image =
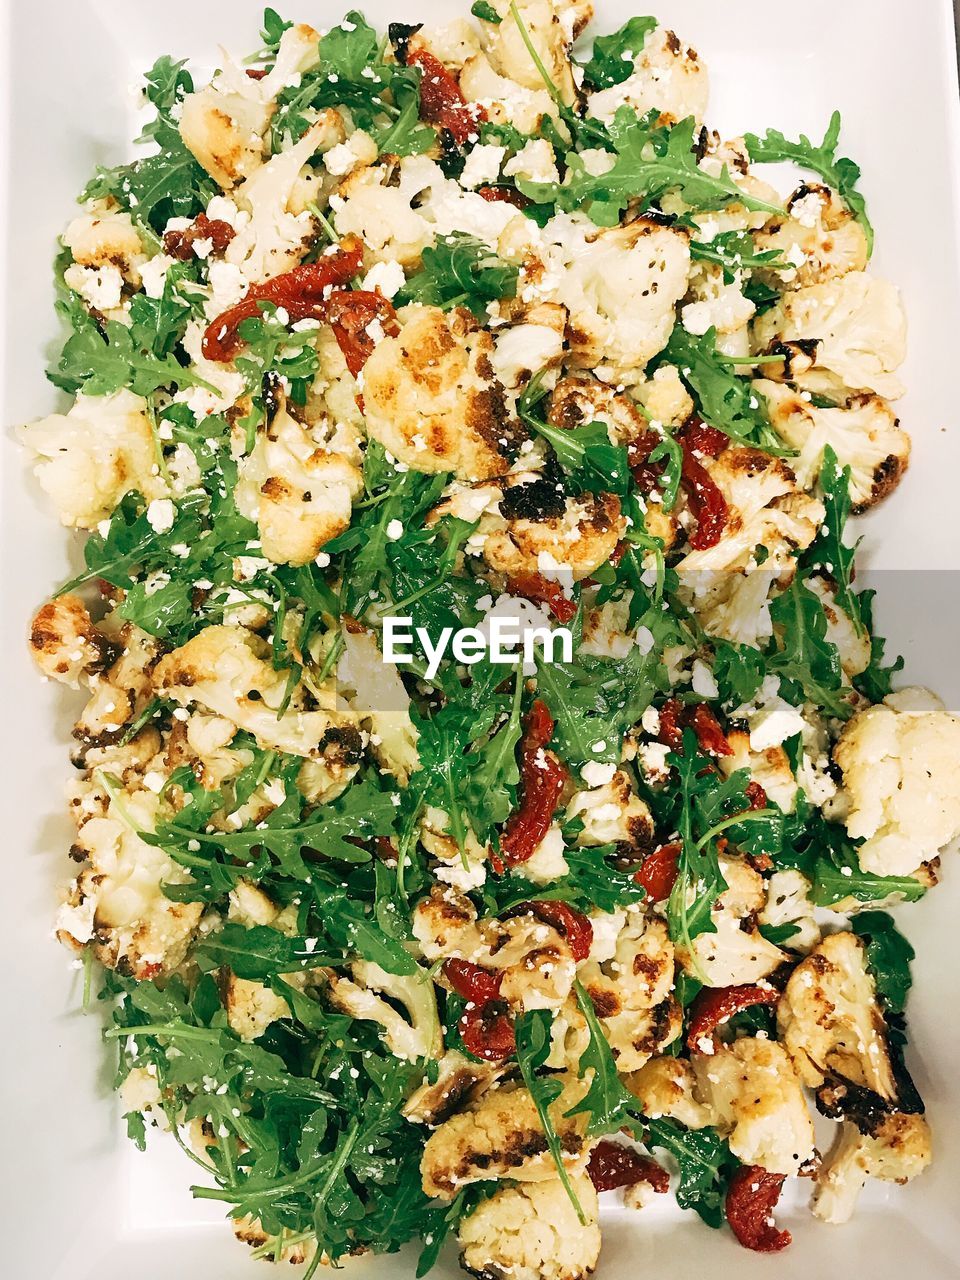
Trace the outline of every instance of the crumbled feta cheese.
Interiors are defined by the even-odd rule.
[[[173,526],[175,515],[175,509],[171,499],[155,499],[149,503],[147,510],[147,521],[156,532],[161,533],[168,531]]]
[[[506,147],[489,144],[477,144],[469,153],[459,180],[463,188],[475,188],[482,185],[496,183],[500,174],[500,169],[506,154]]]
[[[385,298],[392,299],[403,286],[406,278],[401,264],[393,259],[385,262],[378,262],[368,271],[362,282],[362,289],[369,291],[378,290]]]

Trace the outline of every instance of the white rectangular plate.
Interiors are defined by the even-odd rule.
[[[68,573],[77,551],[40,501],[17,447],[7,438],[2,455],[0,530],[5,809],[3,1062],[0,1070],[5,1166],[0,1176],[5,1274],[65,1280],[149,1280],[262,1277],[268,1264],[250,1262],[213,1205],[192,1201],[188,1189],[196,1168],[162,1140],[140,1156],[121,1133],[97,1019],[79,1014],[79,982],[50,932],[57,885],[66,878],[69,832],[62,814],[70,726],[77,708],[58,688],[39,683],[26,655],[25,632],[31,611]],[[834,106],[844,113],[843,148],[860,163],[878,239],[874,270],[901,285],[912,329],[902,420],[914,439],[914,458],[904,486],[866,525],[865,561],[878,574],[881,628],[908,658],[907,677],[934,685],[954,708],[960,707],[956,625],[948,622],[960,546],[960,438],[956,424],[960,126],[950,0],[809,0],[802,6],[758,5],[754,0],[663,0],[651,8],[703,55],[713,80],[710,123],[728,136],[769,126],[819,137]],[[8,100],[0,117],[0,180],[8,182],[2,288],[3,423],[8,427],[54,409],[57,397],[42,373],[56,338],[50,264],[77,192],[96,165],[124,159],[135,131],[131,89],[140,73],[165,51],[210,68],[218,43],[242,54],[255,47],[262,5],[256,0],[42,0],[16,0],[0,13],[0,83]],[[623,1280],[653,1269],[680,1278],[723,1271],[788,1280],[836,1274],[898,1280],[906,1266],[929,1280],[958,1275],[960,1153],[960,1027],[954,1015],[957,868],[946,866],[943,887],[905,914],[905,928],[919,949],[910,1008],[914,1067],[934,1125],[937,1155],[933,1170],[908,1188],[871,1188],[853,1225],[838,1229],[815,1222],[799,1201],[780,1215],[796,1243],[775,1262],[744,1252],[730,1238],[665,1205],[630,1215],[611,1208],[600,1267],[606,1280]],[[410,0],[407,7],[371,0],[364,7],[370,21],[447,19],[468,9],[468,0]],[[290,0],[278,6],[286,15],[321,27],[340,19],[340,0]],[[409,1257],[350,1262],[351,1272],[389,1280],[413,1274]],[[603,30],[644,9],[644,0],[597,0]]]

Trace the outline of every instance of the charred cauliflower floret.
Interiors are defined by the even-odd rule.
[[[752,780],[758,783],[770,798],[786,813],[792,813],[795,807],[797,784],[786,752],[780,744],[758,749],[751,748],[750,733],[735,728],[726,734],[730,754],[719,759],[718,765],[724,775],[729,776],[741,769],[748,768]]]
[[[613,843],[633,852],[649,848],[653,839],[654,826],[649,807],[634,791],[626,772],[618,769],[608,782],[577,793],[571,798],[566,811],[566,821],[579,820],[583,825],[576,842],[582,846],[598,846]]]
[[[580,214],[555,216],[547,225],[542,236],[546,258],[560,270],[549,298],[565,306],[569,314],[567,332],[570,364],[595,370],[614,383],[634,377],[664,347],[675,324],[675,306],[686,291],[690,260],[688,239],[686,234],[641,218],[624,227],[598,229]]]
[[[343,771],[349,781],[359,762],[359,735],[350,716],[337,710],[301,710],[296,693],[283,715],[277,713],[287,694],[287,672],[274,670],[269,658],[269,645],[258,636],[235,627],[213,626],[203,629],[188,642],[162,659],[155,670],[154,685],[156,692],[185,705],[199,704],[253,734],[263,746],[330,764],[331,769]]]
[[[405,785],[411,773],[419,767],[418,734],[410,716],[410,698],[395,666],[385,663],[372,632],[347,626],[343,628],[344,651],[337,668],[338,687],[360,724],[369,730],[371,748],[381,767]]]
[[[491,362],[494,341],[486,331],[479,331],[469,314],[461,310],[448,314],[435,307],[412,307],[403,315],[404,325],[398,337],[383,339],[375,349],[364,367],[363,392],[368,433],[400,461],[415,470],[432,473],[451,471],[460,479],[474,482],[506,473],[525,434],[509,407],[504,386],[495,376]]]
[[[774,251],[787,266],[770,272],[775,284],[792,288],[821,284],[852,271],[863,272],[869,259],[866,234],[843,199],[828,186],[804,183],[794,193],[787,204],[788,218],[773,218],[755,237],[758,252]]]
[[[71,252],[74,262],[83,268],[99,268],[111,266],[117,269],[124,280],[137,288],[140,283],[139,268],[148,260],[143,243],[129,213],[98,204],[94,204],[70,223],[62,237],[63,243]]]
[[[518,0],[517,9],[526,34],[551,80],[556,85],[565,104],[569,106],[576,102],[577,92],[570,56],[570,47],[592,12],[589,6],[577,8],[560,0]],[[542,91],[544,87],[543,75],[530,53],[522,30],[513,14],[509,0],[495,0],[494,7],[500,19],[499,23],[487,22],[481,23],[481,42],[490,64],[496,73],[529,91]]]
[[[651,1119],[666,1116],[676,1120],[687,1128],[700,1129],[712,1123],[712,1114],[699,1097],[696,1075],[692,1063],[688,1060],[665,1055],[654,1057],[638,1070],[625,1077],[624,1084],[639,1099],[644,1114]]]
[[[421,1163],[423,1189],[426,1195],[451,1201],[464,1185],[493,1178],[509,1178],[524,1183],[551,1180],[557,1173],[533,1099],[525,1087],[492,1088],[468,1109],[460,1112],[439,1126],[426,1142]],[[585,1093],[584,1082],[567,1077],[561,1095],[549,1106],[549,1114],[560,1141],[565,1165],[573,1169],[581,1165],[586,1148],[586,1114],[568,1115]]]
[[[92,816],[79,827],[71,854],[84,864],[57,918],[58,939],[78,951],[91,943],[98,960],[107,967],[143,980],[173,971],[183,960],[203,911],[201,903],[175,902],[164,895],[161,885],[184,883],[189,875],[161,849],[144,842],[137,831],[152,831],[156,820],[157,796],[145,790],[112,798],[104,814]]]
[[[924,1171],[932,1161],[931,1135],[928,1123],[922,1115],[893,1112],[884,1117],[870,1133],[862,1133],[854,1123],[844,1120],[833,1149],[827,1155],[817,1174],[812,1209],[814,1215],[823,1221],[835,1224],[845,1223],[852,1217],[860,1193],[869,1177],[903,1184]]]
[[[96,630],[117,657],[102,673],[94,672],[87,677],[90,697],[73,732],[81,743],[106,745],[120,737],[125,727],[152,697],[152,672],[162,652],[160,641],[112,612],[99,622]]]
[[[545,118],[557,114],[556,104],[546,87],[527,88],[496,71],[486,53],[482,51],[467,59],[460,76],[460,87],[466,101],[482,103],[490,121],[499,124],[512,124],[521,132],[527,134],[536,132]]]
[[[810,884],[798,870],[787,869],[774,872],[765,882],[767,900],[759,916],[759,924],[775,928],[788,925],[794,927],[795,933],[784,942],[784,946],[793,951],[807,952],[819,942],[821,933],[815,918],[815,908],[809,897]]]
[[[54,414],[21,428],[20,439],[36,457],[35,473],[40,485],[56,506],[63,525],[90,530],[108,517],[126,493],[136,490],[148,501],[166,496],[167,488],[158,470],[146,401],[126,389],[107,396],[79,396],[67,414]]]
[[[490,568],[509,577],[531,573],[543,573],[566,587],[586,577],[609,560],[627,529],[618,498],[612,494],[587,494],[566,498],[554,488],[551,493],[532,483],[510,487],[499,505],[499,515],[482,518],[478,531],[483,538],[482,554]]]
[[[767,548],[764,569],[769,574],[776,571],[791,576],[795,570],[795,552],[809,547],[824,516],[823,504],[798,487],[794,473],[784,461],[756,449],[735,447],[724,450],[716,460],[704,459],[704,465],[726,500],[729,515],[722,535],[713,547],[688,552],[677,566],[681,575],[711,571],[741,570],[749,567],[759,547]]]
[[[817,574],[809,577],[806,583],[807,587],[821,602],[826,623],[827,640],[837,647],[842,668],[848,679],[860,674],[870,665],[872,650],[871,636],[865,627],[858,631],[851,618],[838,601],[835,583],[828,577]]]
[[[222,970],[218,984],[229,1027],[244,1041],[251,1042],[259,1038],[273,1022],[290,1017],[290,1009],[284,997],[260,982],[239,978],[229,970]],[[302,972],[282,975],[284,980],[292,986],[302,987],[305,978]]]
[[[675,123],[692,115],[699,122],[706,113],[709,91],[707,69],[695,50],[685,46],[671,30],[658,26],[647,34],[640,49],[630,50],[633,71],[622,83],[591,93],[588,98],[587,115],[609,122],[621,106],[626,105],[642,116],[655,109],[665,121]]]
[[[840,467],[850,467],[850,495],[853,513],[859,514],[878,503],[896,488],[908,466],[911,443],[888,403],[878,396],[870,394],[855,395],[833,407],[818,406],[786,385],[768,380],[757,380],[753,386],[766,400],[772,424],[788,445],[800,452],[790,463],[800,483],[809,489],[816,482],[827,445],[833,449]]]
[[[844,397],[852,392],[872,393],[894,400],[904,393],[896,372],[906,355],[906,323],[899,292],[891,283],[860,272],[851,272],[841,277],[787,293],[754,323],[754,340],[759,347],[785,355],[785,376],[811,392]],[[799,347],[801,359],[793,360],[791,347]],[[777,376],[777,364],[766,367],[771,376]],[[781,352],[778,344],[786,344],[786,351]]]
[[[222,72],[207,86],[184,99],[180,121],[180,133],[185,146],[221,187],[227,189],[246,178],[262,163],[267,129],[274,111],[276,94],[300,74],[317,65],[319,34],[309,26],[302,24],[286,30],[281,39],[275,64],[269,74],[259,79],[251,78],[225,54]]]
[[[851,837],[864,839],[856,852],[862,869],[884,876],[910,875],[920,864],[936,856],[960,831],[960,792],[956,780],[955,763],[960,746],[960,719],[945,711],[941,701],[924,689],[905,689],[858,713],[847,724],[834,750],[834,759],[843,772],[843,801],[846,809],[845,824]]]
[[[43,675],[78,689],[82,677],[89,677],[102,671],[110,662],[111,646],[95,627],[82,600],[74,595],[60,596],[41,607],[33,619],[29,640],[31,652]]]
[[[706,634],[728,640],[733,643],[760,647],[774,632],[769,610],[769,596],[779,574],[769,568],[748,568],[739,571],[709,570],[686,574],[680,584],[681,596],[697,616]]]
[[[764,883],[761,876],[743,860],[724,854],[719,857],[720,869],[727,886],[720,894],[711,913],[714,930],[697,935],[692,944],[692,953],[685,948],[678,948],[679,957],[686,971],[713,988],[754,983],[772,973],[786,958],[783,951],[765,939],[756,927],[755,918],[765,903]]]
[[[792,1058],[801,1080],[810,1087],[820,1087],[828,1076],[838,1076],[854,1084],[865,1086],[886,1102],[895,1100],[897,1091],[885,1033],[885,1023],[876,998],[874,983],[868,972],[863,945],[854,933],[844,932],[829,935],[793,970],[777,1009],[779,1037]]]
[[[403,1114],[408,1120],[435,1128],[446,1120],[468,1102],[473,1101],[499,1077],[501,1069],[493,1064],[469,1058],[455,1050],[447,1050],[437,1062],[436,1080],[428,1079],[410,1095],[403,1107]]]
[[[744,1164],[760,1166],[772,1172],[793,1175],[814,1156],[814,1129],[809,1110],[789,1056],[779,1044],[766,1039],[745,1036],[713,1053],[695,1053],[692,1059],[700,1096],[712,1114],[714,1123],[728,1138],[731,1150]]]
[[[380,1023],[384,1042],[391,1053],[408,1061],[437,1058],[443,1049],[434,986],[428,973],[419,969],[412,975],[391,974],[370,961],[356,961],[350,967],[352,981],[331,971],[327,974],[329,1001],[335,1008],[358,1019]]]
[[[602,961],[589,958],[579,966],[578,977],[590,997],[621,1072],[633,1072],[680,1034],[682,1020],[679,1006],[671,994],[674,981],[674,948],[663,921],[634,909],[627,914],[624,926],[617,937],[612,955]]]
[[[459,1222],[460,1264],[468,1273],[485,1278],[509,1277],[513,1280],[584,1280],[594,1272],[601,1244],[598,1196],[588,1176],[573,1172],[570,1181],[586,1220],[582,1224],[560,1178],[503,1188],[485,1200]]]
[[[404,162],[401,166],[400,185],[389,185],[390,171],[382,164],[357,169],[346,177],[330,201],[337,230],[342,235],[353,234],[361,237],[374,262],[395,262],[410,269],[417,263],[424,248],[434,240],[430,222],[410,203],[420,195],[421,183],[403,183]]]
[[[277,563],[301,565],[311,562],[326,543],[349,527],[353,500],[362,489],[361,455],[354,433],[349,429],[336,429],[326,441],[318,439],[319,432],[309,430],[291,415],[279,385],[275,386],[274,410],[261,427],[252,453],[241,463],[235,496],[239,512],[258,523],[264,557]]]

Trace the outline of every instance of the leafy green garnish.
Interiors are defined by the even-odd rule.
[[[586,1224],[586,1218],[570,1180],[563,1156],[563,1148],[548,1108],[561,1096],[563,1086],[558,1078],[537,1074],[550,1054],[552,1018],[550,1011],[545,1009],[534,1009],[522,1013],[515,1021],[516,1056],[522,1077],[536,1108],[549,1150],[556,1166],[558,1175],[581,1223]]]
[[[852,588],[855,558],[858,544],[851,545],[845,542],[843,536],[851,508],[849,492],[850,466],[840,468],[834,449],[828,444],[824,450],[820,473],[820,483],[826,515],[815,541],[803,555],[803,567],[822,568],[830,575],[837,603],[847,615],[858,634],[862,635],[865,629],[861,611],[860,597]]]
[[[422,252],[422,269],[408,279],[397,300],[401,304],[415,302],[447,309],[456,306],[466,306],[480,321],[487,318],[486,304],[515,296],[519,271],[517,266],[502,260],[485,244],[472,235],[457,232],[437,238],[436,243]]]
[[[910,963],[915,957],[914,948],[898,930],[891,916],[884,912],[871,911],[856,914],[851,921],[851,928],[865,943],[868,966],[873,974],[877,990],[887,1009],[899,1014],[903,1011],[911,985]]]
[[[470,10],[471,14],[481,20],[497,25],[501,23],[502,19],[492,5],[485,0],[474,0]]]
[[[748,270],[772,270],[789,265],[779,256],[779,250],[757,251],[751,233],[744,229],[717,233],[710,241],[692,240],[690,246],[691,259],[712,262],[723,267],[725,284],[733,282],[737,273]]]
[[[663,1149],[677,1161],[680,1171],[680,1181],[676,1194],[679,1207],[695,1210],[705,1223],[719,1229],[724,1219],[723,1202],[729,1177],[737,1163],[724,1140],[710,1127],[691,1131],[670,1118],[658,1118],[646,1121],[645,1145],[652,1150]]]
[[[590,60],[583,64],[584,82],[593,90],[601,90],[623,82],[633,73],[635,57],[642,51],[647,35],[658,26],[656,18],[638,16],[630,19],[616,31],[606,36],[599,36],[594,39]]]
[[[577,1004],[586,1022],[589,1033],[589,1041],[580,1058],[579,1074],[582,1079],[587,1071],[592,1072],[589,1088],[584,1097],[568,1115],[588,1114],[589,1118],[586,1131],[587,1138],[618,1131],[625,1127],[632,1128],[639,1137],[640,1127],[636,1117],[640,1105],[637,1098],[624,1087],[620,1080],[612,1052],[602,1030],[591,997],[577,980],[573,986]]]
[[[841,116],[838,110],[832,114],[821,144],[816,145],[803,133],[796,142],[789,140],[778,130],[768,130],[763,139],[752,133],[745,134],[745,140],[751,160],[758,163],[773,163],[791,161],[819,175],[840,194],[864,230],[867,241],[868,256],[873,253],[874,231],[867,214],[865,198],[856,187],[862,172],[852,159],[836,156],[841,126]]]

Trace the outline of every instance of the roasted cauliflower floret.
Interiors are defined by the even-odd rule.
[[[227,262],[240,268],[247,281],[256,283],[294,268],[304,255],[315,230],[314,218],[307,211],[292,213],[289,207],[301,172],[312,156],[338,135],[340,120],[336,112],[328,112],[327,117],[314,124],[295,145],[278,153],[261,166],[236,189],[233,196],[239,208],[249,213],[250,217],[228,245],[225,256]]]
[[[779,1038],[790,1054],[801,1080],[810,1087],[820,1087],[828,1076],[836,1075],[854,1084],[866,1086],[886,1102],[895,1100],[897,1091],[886,1040],[884,1020],[876,999],[874,983],[868,972],[863,945],[854,933],[844,932],[828,935],[793,971],[777,1008]]]
[[[273,669],[267,643],[258,636],[235,627],[213,626],[203,629],[188,642],[162,659],[155,670],[154,685],[156,692],[185,705],[199,704],[252,733],[263,746],[276,748],[291,754],[325,762],[352,777],[359,761],[359,734],[348,714],[334,710],[301,710],[296,691],[286,711],[278,717],[278,709],[285,700],[288,673]]]
[[[410,716],[410,699],[396,668],[383,660],[375,637],[371,632],[345,627],[343,631],[344,651],[337,668],[338,687],[361,724],[369,729],[371,749],[382,767],[405,785],[411,773],[419,767],[418,734]]]
[[[509,1277],[513,1280],[584,1280],[594,1272],[601,1245],[598,1196],[588,1176],[576,1172],[569,1178],[586,1220],[581,1223],[560,1178],[503,1188],[479,1204],[458,1226],[461,1266],[472,1275],[487,1277]]]
[[[464,1185],[493,1178],[510,1178],[522,1183],[548,1181],[557,1175],[533,1099],[525,1087],[491,1089],[467,1110],[462,1111],[440,1125],[426,1142],[421,1163],[423,1190],[429,1196],[451,1201]],[[584,1082],[567,1077],[561,1093],[548,1109],[561,1144],[564,1162],[571,1169],[580,1166],[585,1152],[586,1114],[568,1115],[585,1093]]]
[[[579,966],[578,977],[590,997],[621,1072],[637,1071],[650,1057],[679,1036],[682,1020],[679,1007],[671,994],[674,981],[674,949],[663,920],[632,910],[617,938],[612,955],[602,961],[589,958]]]
[[[494,342],[488,333],[478,330],[466,312],[447,314],[433,307],[415,307],[406,312],[400,335],[380,341],[364,367],[363,390],[367,429],[392,455],[415,470],[429,473],[451,471],[459,478],[470,481],[482,480],[506,473],[525,433],[509,407],[503,384],[495,377],[491,363]]]
[[[569,314],[567,333],[571,365],[592,369],[613,383],[629,380],[663,349],[675,324],[675,306],[686,291],[690,260],[687,235],[641,218],[624,227],[598,229],[580,214],[555,216],[543,231],[541,252],[554,267],[557,280],[548,297],[566,307]]]
[[[110,660],[111,646],[95,627],[82,600],[74,595],[60,596],[41,607],[33,619],[29,642],[32,655],[43,675],[78,689],[82,678],[99,673]]]
[[[389,172],[382,164],[358,169],[347,177],[330,201],[336,228],[340,235],[353,234],[361,238],[375,261],[396,262],[405,267],[413,267],[423,250],[434,239],[431,225],[419,211],[411,207],[411,201],[420,195],[421,184],[406,185],[388,186]]]
[[[103,965],[143,980],[171,972],[182,962],[202,914],[202,903],[174,902],[163,894],[162,883],[183,884],[190,876],[161,849],[145,843],[136,831],[151,831],[155,825],[158,800],[152,792],[138,791],[111,800],[104,815],[90,816],[78,829],[72,853],[83,865],[57,917],[57,937],[78,952],[91,943],[97,958]]]
[[[396,1056],[409,1061],[438,1058],[443,1049],[434,986],[429,974],[421,969],[411,976],[388,973],[377,964],[367,961],[356,961],[350,967],[352,981],[331,971],[328,975],[328,998],[335,1008],[355,1018],[379,1022],[386,1047]],[[403,1015],[395,1008],[398,1004],[404,1009]]]
[[[492,123],[512,124],[523,133],[529,134],[537,131],[545,117],[557,114],[557,108],[546,87],[527,88],[496,71],[487,55],[482,51],[466,60],[460,76],[460,87],[466,101],[482,103]]]
[[[960,794],[955,765],[960,749],[960,719],[946,712],[938,698],[923,689],[908,689],[888,696],[882,704],[866,708],[848,722],[834,750],[834,759],[843,772],[843,793],[847,809],[845,823],[850,836],[865,840],[857,851],[860,864],[868,872],[887,876],[908,875],[922,863],[934,857],[960,833]]]
[[[319,60],[318,33],[305,24],[289,27],[281,38],[274,67],[264,78],[252,79],[225,52],[223,69],[209,85],[185,97],[180,120],[180,131],[183,142],[199,163],[223,189],[230,188],[247,177],[262,163],[267,129],[275,109],[275,96],[300,74],[316,66]]]
[[[783,943],[791,951],[808,951],[820,941],[821,932],[814,915],[815,908],[809,898],[810,884],[800,872],[793,868],[774,872],[766,881],[767,901],[759,916],[759,924],[775,928],[787,925],[795,927],[796,932]]]
[[[116,267],[125,281],[136,287],[140,284],[139,268],[146,262],[147,256],[142,241],[129,213],[95,204],[71,222],[62,236],[63,243],[70,251],[75,263],[87,268]]]
[[[165,496],[167,489],[157,466],[146,402],[126,389],[107,396],[79,396],[67,414],[53,414],[20,429],[20,439],[36,457],[35,473],[42,488],[52,500],[64,525],[90,530],[109,516],[126,492],[139,491],[147,501]]]
[[[502,1070],[493,1064],[471,1059],[455,1050],[447,1050],[437,1062],[437,1078],[432,1082],[428,1079],[409,1097],[403,1107],[403,1114],[408,1120],[435,1128],[468,1102],[473,1101],[500,1076]]]
[[[748,568],[738,571],[703,571],[684,575],[680,585],[682,597],[697,615],[701,625],[707,634],[728,640],[733,643],[759,647],[774,634],[769,609],[769,596],[778,576],[776,572],[763,568]]]
[[[715,931],[702,933],[693,939],[692,954],[685,948],[678,948],[679,957],[686,971],[712,987],[723,987],[756,982],[772,973],[786,958],[783,951],[766,940],[752,922],[766,902],[762,877],[742,859],[720,854],[720,869],[727,886],[720,894],[711,913]]]
[[[821,602],[826,623],[827,639],[837,647],[842,668],[848,679],[860,674],[870,665],[872,650],[871,637],[866,628],[858,631],[852,619],[839,603],[834,583],[827,576],[810,575],[805,585]]]
[[[779,353],[777,343],[796,344],[811,363],[787,360],[786,376],[811,392],[844,396],[852,392],[869,392],[894,400],[904,393],[896,372],[906,356],[906,323],[899,292],[893,284],[860,272],[851,272],[841,277],[787,293],[754,323],[754,343]],[[767,371],[775,376],[778,366],[772,364]]]
[[[501,501],[500,510],[508,515],[506,519],[496,516],[482,519],[479,530],[484,537],[482,552],[491,569],[510,576],[539,572],[567,587],[587,576],[609,560],[626,529],[618,498],[612,494],[588,494],[566,499],[557,493],[549,506],[535,507],[530,516],[524,515],[523,485],[510,489],[505,502]]]
[[[749,568],[759,546],[767,549],[764,568],[767,573],[782,572],[789,578],[795,570],[795,551],[809,546],[824,515],[823,503],[800,490],[791,469],[784,461],[756,449],[735,447],[724,450],[717,460],[704,459],[704,465],[727,501],[728,519],[722,536],[714,546],[688,552],[677,566],[681,574]]]
[[[252,1042],[259,1038],[273,1022],[290,1017],[290,1010],[286,1000],[280,995],[260,982],[239,978],[228,969],[220,973],[219,987],[229,1026],[243,1041]],[[283,975],[285,981],[294,986],[303,986],[304,974],[297,973]]]
[[[792,195],[787,206],[789,216],[784,219],[774,219],[756,235],[755,241],[758,252],[775,251],[787,266],[770,273],[778,287],[794,288],[820,284],[853,271],[864,272],[868,259],[867,235],[842,198],[828,186],[804,183]]]
[[[871,1133],[863,1133],[850,1121],[843,1122],[836,1144],[824,1161],[816,1176],[816,1187],[812,1203],[812,1212],[823,1221],[836,1224],[847,1222],[852,1216],[860,1193],[869,1177],[903,1184],[923,1172],[932,1160],[931,1134],[928,1123],[922,1115],[891,1112],[882,1119]]]
[[[665,1055],[652,1058],[638,1070],[627,1076],[624,1081],[625,1085],[640,1101],[643,1113],[651,1119],[666,1116],[676,1120],[687,1128],[698,1129],[711,1124],[713,1117],[699,1096],[696,1076],[692,1063],[688,1060]]]
[[[675,123],[692,115],[699,123],[703,118],[707,108],[709,89],[707,69],[693,48],[686,48],[671,30],[658,26],[647,34],[641,49],[631,50],[633,72],[621,83],[588,95],[587,114],[609,122],[621,106],[626,105],[642,116],[655,109],[665,121]]]
[[[552,82],[558,89],[565,104],[573,105],[577,94],[569,52],[574,39],[589,18],[590,10],[577,12],[575,7],[560,0],[519,0],[517,8],[526,33]],[[498,24],[486,22],[481,25],[481,40],[490,63],[496,72],[528,90],[542,91],[544,87],[543,75],[532,57],[520,27],[511,10],[509,0],[496,0],[494,7],[501,20]]]
[[[336,429],[325,442],[295,419],[287,409],[284,394],[277,388],[276,408],[263,425],[251,454],[241,464],[235,494],[238,511],[258,523],[264,557],[277,563],[305,565],[314,559],[324,545],[349,527],[353,500],[362,489],[361,454],[351,429]]]
[[[760,1166],[772,1172],[793,1175],[814,1156],[814,1128],[801,1086],[788,1055],[778,1043],[756,1037],[740,1037],[712,1054],[695,1053],[692,1060],[700,1095],[714,1117],[714,1124],[727,1135],[731,1150],[744,1164]]]
[[[81,742],[102,745],[108,744],[120,736],[124,728],[152,696],[152,671],[161,654],[160,642],[113,612],[98,623],[97,631],[118,657],[103,673],[92,673],[88,679],[90,697],[74,729],[74,734]]]
[[[633,852],[650,847],[654,833],[654,826],[649,807],[634,791],[625,770],[617,770],[609,782],[576,793],[569,802],[566,812],[567,822],[578,818],[584,826],[577,838],[577,843],[582,846],[598,846],[614,843]]]
[[[797,784],[787,755],[782,745],[774,745],[760,749],[751,748],[750,734],[735,728],[726,734],[730,754],[719,759],[717,763],[726,777],[741,769],[749,769],[752,780],[762,786],[768,797],[772,800],[786,813],[792,813],[795,806]]]
[[[888,403],[878,396],[870,394],[855,395],[833,407],[820,407],[785,384],[759,379],[753,384],[766,400],[772,424],[788,445],[800,452],[790,462],[799,482],[806,488],[814,486],[822,464],[824,449],[828,446],[833,449],[840,467],[850,467],[850,495],[853,513],[859,514],[878,503],[897,487],[909,463],[911,443]]]

